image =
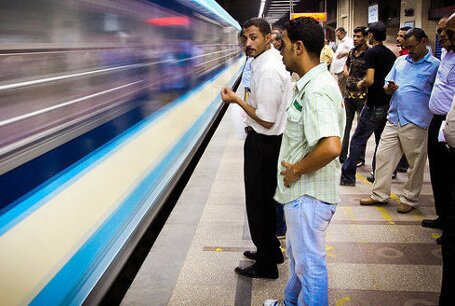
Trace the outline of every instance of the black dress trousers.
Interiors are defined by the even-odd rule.
[[[438,139],[439,131],[443,120],[445,120],[445,116],[434,115],[429,127],[428,134],[428,154],[430,173],[431,183],[434,197],[436,213],[443,223],[446,215],[445,210],[448,202],[451,189],[450,190],[449,178],[450,172],[454,170],[448,166],[450,157],[449,152],[444,143],[439,142]]]
[[[275,259],[281,255],[280,244],[276,236],[276,202],[273,198],[277,185],[277,179],[278,159],[282,135],[272,136],[257,133],[250,128],[245,141],[244,150],[244,174],[247,215],[251,237],[253,242],[257,248],[257,259],[254,267],[259,270],[266,271],[276,267]]]

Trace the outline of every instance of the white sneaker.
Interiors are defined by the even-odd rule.
[[[275,299],[266,299],[268,300],[264,301],[263,306],[285,306],[284,301],[280,301]]]

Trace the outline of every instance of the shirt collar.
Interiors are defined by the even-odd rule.
[[[429,60],[430,56],[432,56],[431,52],[428,50],[426,51],[428,51],[426,55],[421,59],[418,62],[414,62],[410,54],[407,55],[406,58],[407,61],[413,64],[419,64],[425,61],[430,62]]]
[[[324,62],[314,67],[298,80],[296,84],[296,89],[297,87],[298,92],[301,92],[307,84],[308,83],[319,74],[325,71],[327,71],[327,66]]]
[[[357,58],[362,56],[362,55],[366,53],[366,52],[369,48],[367,45],[366,48],[360,52],[360,54],[356,57],[355,54],[356,49],[355,47],[351,49],[352,53],[352,55]]]
[[[455,57],[455,52],[452,50],[449,51],[448,50],[444,58],[447,57],[447,59],[452,58],[450,57]]]
[[[257,67],[261,66],[267,59],[269,54],[272,52],[274,52],[273,49],[269,48],[271,49],[266,50],[257,57],[253,59],[252,64],[251,63],[253,71],[257,69]]]

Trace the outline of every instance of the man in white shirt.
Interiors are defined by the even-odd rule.
[[[278,278],[277,264],[284,261],[279,242],[276,236],[276,203],[273,198],[277,184],[277,174],[278,158],[282,135],[286,121],[286,106],[290,100],[291,88],[290,76],[276,52],[271,46],[271,28],[267,21],[261,18],[253,18],[243,24],[243,38],[245,43],[247,55],[255,58],[252,62],[252,72],[250,84],[251,91],[248,102],[244,101],[231,90],[225,87],[221,93],[222,98],[225,103],[236,103],[247,113],[246,126],[247,135],[244,147],[244,174],[246,203],[248,222],[252,239],[257,248],[256,252],[248,251],[244,252],[244,256],[255,261],[253,265],[245,267],[237,267],[235,270],[237,274],[253,278],[265,278],[274,279]]]
[[[350,49],[354,48],[353,39],[347,35],[346,31],[342,26],[336,30],[336,36],[340,42],[334,55],[332,61],[330,68],[330,72],[337,78],[338,84],[343,96],[345,91],[346,86],[346,82],[347,76],[343,74],[345,65]]]
[[[455,276],[455,170],[455,97],[453,97],[451,108],[447,114],[444,135],[450,155],[446,167],[451,170],[450,175],[448,179],[450,184],[449,188],[450,196],[446,205],[446,217],[443,225],[442,252],[443,268],[441,290],[439,304],[441,306],[452,305],[455,298],[455,284],[454,280]],[[455,52],[455,12],[448,18],[446,26],[442,30],[451,42],[452,46],[451,50],[446,50],[451,52]],[[450,56],[448,51],[446,57]],[[455,85],[451,83],[452,88]]]

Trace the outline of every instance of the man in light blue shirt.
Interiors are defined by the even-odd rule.
[[[404,185],[397,211],[401,213],[407,213],[416,207],[422,184],[425,164],[427,156],[427,143],[428,127],[433,117],[429,107],[429,100],[439,65],[439,61],[425,48],[428,38],[424,31],[419,28],[412,28],[405,35],[405,48],[409,50],[409,55],[399,57],[385,79],[387,84],[384,88],[386,93],[392,96],[385,129],[382,134],[376,157],[376,167],[375,180],[370,198],[360,200],[360,205],[374,205],[387,203],[390,197],[391,177],[403,153],[408,161],[410,166],[408,173],[408,179]]]

